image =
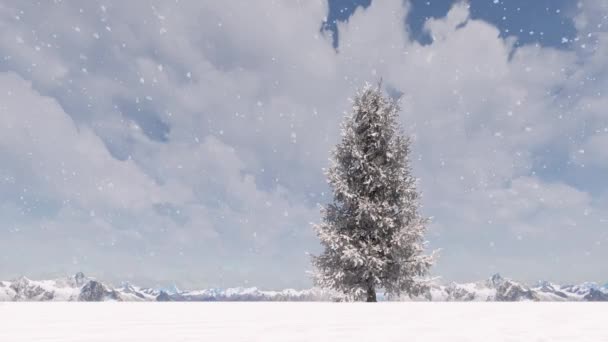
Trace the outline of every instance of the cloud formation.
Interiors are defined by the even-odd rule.
[[[424,213],[434,217],[429,238],[433,247],[441,247],[444,255],[434,271],[448,280],[468,280],[499,271],[524,280],[546,278],[558,281],[598,280],[606,273],[608,203],[604,181],[608,127],[604,89],[608,84],[606,3],[584,0],[574,18],[579,37],[568,51],[534,45],[516,46],[514,38],[503,39],[494,25],[470,18],[467,3],[456,3],[445,18],[429,19],[424,26],[433,42],[424,46],[413,40],[404,22],[410,6],[399,1],[376,1],[338,25],[340,40],[336,50],[328,34],[320,30],[328,9],[325,1],[289,2],[250,2],[184,1],[177,2],[29,3],[9,1],[0,6],[0,194],[4,229],[0,230],[0,278],[19,275],[44,276],[80,270],[115,281],[130,279],[152,285],[174,280],[185,286],[229,286],[253,284],[263,287],[309,286],[307,252],[318,248],[309,223],[319,219],[317,205],[329,201],[322,168],[327,166],[328,152],[339,138],[339,124],[356,88],[382,77],[389,92],[402,94],[404,130],[415,137],[413,163],[424,198]]]

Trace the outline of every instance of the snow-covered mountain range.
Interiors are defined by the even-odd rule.
[[[116,287],[85,276],[82,272],[69,277],[52,280],[33,280],[23,277],[10,281],[0,281],[0,301],[336,301],[340,299],[333,294],[315,288],[304,290],[287,289],[279,291],[264,291],[254,288],[211,289],[188,291],[182,291],[174,287],[167,289],[142,288],[126,283]],[[452,283],[448,285],[433,284],[427,294],[414,298],[405,297],[403,300],[429,301],[608,301],[608,284],[601,286],[595,283],[586,283],[575,285],[559,285],[544,281],[539,282],[533,286],[527,286],[496,274],[487,280],[473,283]],[[383,296],[379,295],[379,300],[383,300]]]
[[[469,283],[452,283],[448,285],[433,285],[427,294],[417,299],[422,299],[436,301],[608,301],[608,284],[601,286],[595,283],[588,282],[576,285],[560,285],[544,281],[540,281],[532,287],[512,280],[501,277],[498,273],[484,281]]]

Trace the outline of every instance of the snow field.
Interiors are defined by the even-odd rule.
[[[5,342],[135,342],[266,341],[270,342],[303,341],[353,342],[362,341],[448,341],[453,342],[476,341],[513,341],[546,342],[560,341],[595,342],[608,341],[608,328],[605,324],[608,303],[440,303],[418,302],[368,303],[272,303],[265,302],[137,303],[103,302],[99,303],[0,303],[0,341]]]

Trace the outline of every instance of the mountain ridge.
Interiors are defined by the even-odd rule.
[[[0,301],[83,301],[87,302],[98,301],[212,301],[341,301],[341,297],[336,293],[315,288],[302,290],[286,289],[278,291],[261,290],[255,287],[245,288],[241,287],[222,289],[213,288],[209,289],[183,291],[174,286],[167,288],[143,288],[124,281],[118,288],[86,276],[80,272],[72,276],[49,280],[32,280],[26,277],[20,277],[10,281],[0,281]],[[460,283],[452,282],[446,285],[431,283],[427,292],[412,298],[405,296],[398,299],[405,301],[608,301],[608,284],[603,286],[589,282],[573,285],[560,285],[541,280],[531,287],[496,274],[486,280],[468,283]],[[380,292],[378,300],[386,300],[385,296]]]

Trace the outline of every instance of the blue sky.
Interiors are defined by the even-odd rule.
[[[567,1],[329,1],[298,2],[132,1],[33,3],[6,0],[0,7],[0,257],[0,280],[25,275],[36,279],[81,272],[114,282],[126,280],[151,286],[175,283],[183,287],[238,286],[256,285],[263,288],[310,287],[308,253],[320,250],[309,223],[320,220],[319,207],[330,200],[322,169],[328,165],[329,152],[339,138],[339,125],[356,89],[382,77],[388,91],[403,93],[401,120],[406,133],[414,136],[412,163],[423,198],[423,214],[433,218],[428,232],[429,248],[442,248],[441,257],[432,272],[446,281],[472,281],[496,273],[529,282],[544,279],[562,282],[607,281],[608,197],[605,175],[608,168],[608,101],[603,89],[608,89],[608,4],[605,0]]]
[[[563,38],[570,40],[576,38],[576,30],[571,16],[576,10],[578,2],[565,0],[541,0],[537,1],[515,0],[504,1],[484,0],[474,0],[467,2],[470,6],[470,18],[487,21],[499,28],[501,37],[516,36],[519,44],[538,44],[560,48],[569,48],[572,44],[568,41],[564,42]],[[411,9],[404,20],[405,24],[411,32],[411,37],[421,43],[428,43],[432,41],[428,33],[423,30],[424,23],[430,18],[440,18],[445,16],[456,1],[442,0],[412,0]],[[371,4],[371,0],[330,0],[326,29],[336,33],[336,22],[347,20],[357,8],[366,8]]]

